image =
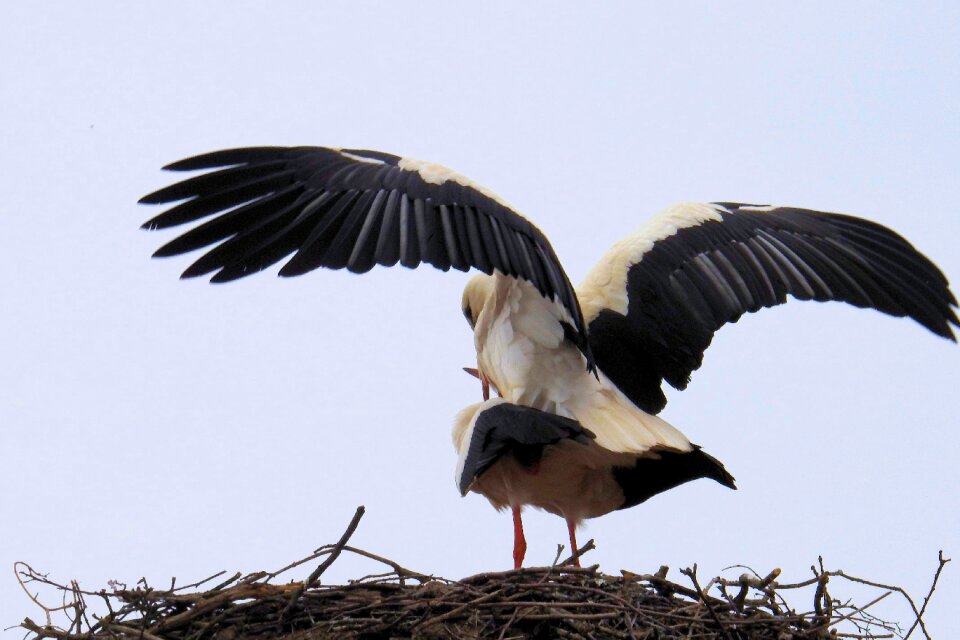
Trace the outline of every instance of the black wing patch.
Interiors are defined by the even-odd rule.
[[[227,282],[258,272],[292,255],[280,271],[281,276],[296,276],[321,267],[364,273],[375,265],[415,267],[424,262],[443,270],[476,268],[490,275],[494,271],[528,281],[545,297],[558,300],[572,315],[581,347],[589,357],[584,320],[574,291],[547,238],[531,223],[491,195],[449,174],[422,174],[416,167],[428,165],[377,151],[312,147],[255,147],[218,151],[182,160],[164,167],[171,171],[215,170],[177,183],[141,198],[141,204],[161,204],[185,200],[143,224],[146,229],[159,229],[203,221],[154,252],[156,257],[172,256],[215,245],[183,272],[183,278],[212,274],[211,282]]]
[[[615,467],[612,473],[623,491],[626,500],[618,509],[631,508],[659,493],[669,490],[687,482],[701,478],[710,478],[731,489],[736,489],[735,480],[720,461],[703,452],[699,447],[695,447],[691,452],[676,452],[664,451],[658,452],[656,457],[638,457],[633,467]]]
[[[497,460],[506,455],[513,455],[523,466],[532,466],[539,462],[545,447],[567,438],[585,445],[595,438],[594,434],[573,420],[525,406],[499,402],[491,407],[481,410],[474,420],[466,455],[457,482],[461,494],[466,495],[472,482],[490,468]]]
[[[599,368],[642,409],[657,414],[667,403],[660,384],[665,380],[676,389],[684,389],[716,332],[723,324],[736,321],[742,314],[784,303],[788,294],[800,300],[836,300],[898,316],[909,316],[937,335],[956,341],[950,325],[960,326],[954,308],[958,304],[942,272],[900,235],[878,224],[850,216],[792,208],[776,208],[720,202],[722,219],[684,228],[668,237],[657,240],[638,262],[628,269],[627,280],[629,304],[626,317],[610,309],[602,310],[589,324],[590,345]]]

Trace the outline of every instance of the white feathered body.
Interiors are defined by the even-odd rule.
[[[529,504],[577,521],[607,513],[623,503],[623,493],[610,472],[612,466],[631,466],[638,456],[657,454],[651,450],[692,451],[692,445],[681,432],[663,420],[638,408],[599,371],[595,374],[587,370],[585,358],[575,345],[565,340],[562,322],[571,323],[568,312],[559,304],[543,297],[534,287],[519,279],[496,275],[474,329],[479,369],[506,401],[571,418],[597,436],[590,446],[568,441],[548,448],[535,474],[507,456],[474,483],[473,490],[485,495],[496,508]],[[477,407],[469,407],[459,416],[453,436],[459,446]]]
[[[587,370],[585,359],[576,346],[565,340],[561,322],[570,323],[569,315],[561,305],[546,299],[526,282],[497,275],[491,296],[478,319],[475,336],[479,367],[505,400],[574,419],[595,434],[597,444],[614,452],[641,454],[658,447],[676,451],[691,451],[690,442],[675,428],[660,418],[640,410],[599,371],[596,375]]]

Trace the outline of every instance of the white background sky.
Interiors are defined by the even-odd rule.
[[[449,431],[456,410],[479,399],[479,384],[459,371],[474,360],[472,339],[458,307],[466,274],[379,268],[364,276],[320,271],[289,281],[265,273],[225,287],[177,280],[190,259],[150,260],[150,253],[173,235],[137,229],[159,209],[136,206],[136,198],[175,179],[158,167],[181,157],[224,147],[261,144],[314,144],[370,148],[441,162],[491,188],[542,227],[576,283],[608,246],[662,208],[681,199],[771,202],[858,214],[899,230],[959,284],[960,12],[956,3],[651,3],[487,3],[471,11],[452,3],[4,3],[0,11],[0,244],[2,364],[0,374],[0,569],[19,559],[93,589],[111,580],[192,581],[219,570],[275,569],[338,537],[359,503],[369,509],[353,543],[415,569],[453,578],[510,567],[511,524],[478,496],[458,497]],[[612,573],[698,564],[705,577],[737,562],[803,579],[820,553],[832,567],[925,593],[940,548],[960,556],[958,482],[960,349],[911,322],[839,305],[794,302],[722,328],[687,392],[672,393],[664,417],[724,462],[739,482],[737,493],[703,480],[589,523],[581,538],[598,540],[590,559]],[[959,634],[960,565],[945,574],[927,619],[942,639]],[[526,516],[530,563],[549,563],[566,534],[561,519],[533,511]],[[0,574],[0,627],[39,615],[4,568]],[[377,567],[342,557],[328,574],[334,581],[364,575]],[[907,621],[907,614],[888,597],[878,612]]]

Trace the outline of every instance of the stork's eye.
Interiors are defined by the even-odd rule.
[[[462,311],[464,316],[471,327],[475,327],[475,321],[473,317],[471,308],[469,306],[465,306]]]

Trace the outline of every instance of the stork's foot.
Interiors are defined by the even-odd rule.
[[[524,535],[521,517],[521,506],[512,507],[514,530],[514,547],[513,551],[514,569],[521,568],[525,555],[527,547]]]

